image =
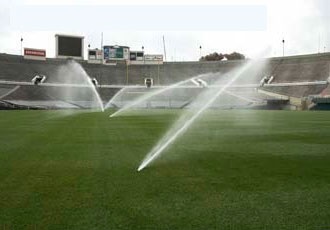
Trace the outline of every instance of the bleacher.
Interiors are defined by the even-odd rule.
[[[299,56],[288,58],[275,58],[270,60],[270,66],[275,69],[268,74],[274,76],[272,84],[281,83],[313,82],[322,81],[327,81],[330,75],[330,57],[329,52],[325,54],[319,54],[311,55]],[[282,95],[293,97],[305,97],[309,95],[313,95],[320,94],[328,85],[297,86],[290,86],[272,87],[262,88],[264,90],[276,93]]]
[[[232,77],[235,73],[235,69],[244,65],[247,61],[194,62],[166,62],[162,65],[127,65],[120,63],[114,66],[110,65],[90,64],[85,61],[77,61],[91,78],[96,78],[100,86],[99,91],[104,104],[121,89],[119,88],[102,88],[102,85],[115,85],[144,86],[144,78],[153,78],[154,85],[170,85],[200,75],[211,73],[212,77],[208,77],[208,83],[212,84],[224,78]],[[248,67],[239,79],[235,84],[258,84],[264,76],[274,76],[274,81],[270,84],[282,83],[312,81],[324,81],[328,79],[330,75],[330,53],[320,54],[290,57],[265,59],[257,62]],[[30,82],[33,77],[38,74],[42,74],[47,76],[46,82],[51,83],[61,83],[66,77],[66,72],[73,72],[68,66],[68,61],[59,59],[48,59],[44,61],[25,60],[20,56],[14,55],[0,54],[0,80],[26,82]],[[48,101],[57,100],[58,96],[67,91],[67,88],[55,87],[21,86],[14,90],[15,85],[8,86],[4,84],[0,86],[0,97],[3,96],[2,100],[13,101]],[[294,86],[272,87],[270,85],[262,89],[282,95],[294,97],[304,97],[310,95],[316,95],[325,92],[326,85],[308,86]],[[182,101],[189,101],[189,97],[196,95],[198,90],[182,90],[176,92],[176,96]],[[71,88],[72,95],[80,95],[82,102],[93,96],[91,94],[79,92],[79,89]],[[254,91],[253,98],[263,100],[268,99]],[[236,94],[245,89],[236,89]],[[68,100],[78,100],[69,97]]]

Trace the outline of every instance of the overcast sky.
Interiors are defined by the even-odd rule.
[[[200,46],[203,55],[213,52],[229,53],[235,51],[245,54],[249,57],[253,57],[262,50],[268,49],[268,56],[282,56],[282,39],[285,39],[285,55],[292,55],[330,51],[330,1],[326,0],[194,0],[187,1],[183,0],[123,0],[117,1],[97,0],[0,0],[0,53],[6,53],[19,54],[21,45],[19,38],[23,37],[23,47],[46,49],[48,57],[55,57],[55,40],[54,36],[56,33],[77,35],[84,35],[86,50],[89,43],[92,48],[101,48],[101,32],[103,32],[103,45],[125,45],[131,47],[131,50],[140,50],[143,45],[146,53],[155,54],[163,54],[163,42],[162,38],[164,35],[168,61],[197,60],[200,56]]]

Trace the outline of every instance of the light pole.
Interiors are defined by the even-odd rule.
[[[145,64],[144,49],[144,46],[142,46],[143,56],[143,63]]]
[[[285,53],[285,51],[284,53],[285,41],[283,38],[282,42],[283,46],[283,58]]]
[[[126,63],[126,85],[128,85],[129,77],[129,66],[127,65],[129,65],[127,61]]]
[[[21,44],[21,55],[23,55],[23,40],[22,36],[20,40]]]
[[[200,60],[202,57],[202,46],[201,45],[199,46],[200,52]]]

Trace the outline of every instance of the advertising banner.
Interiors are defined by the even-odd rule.
[[[40,60],[46,60],[46,50],[42,49],[25,48],[24,49],[24,57],[25,59]]]

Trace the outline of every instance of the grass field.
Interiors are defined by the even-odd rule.
[[[181,111],[174,110],[134,111],[128,116],[109,118],[110,111],[103,113],[79,113],[61,117],[61,111],[0,111],[0,229],[277,229],[302,229],[325,230],[330,228],[330,113],[324,112],[252,111],[210,111],[183,135],[151,165],[139,173],[136,170],[143,158],[162,136]]]

